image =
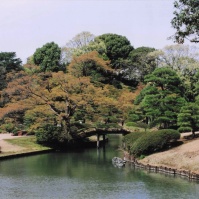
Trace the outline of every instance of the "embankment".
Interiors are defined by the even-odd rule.
[[[199,180],[199,139],[195,139],[179,146],[166,151],[153,154],[148,156],[141,160],[135,160],[134,157],[126,153],[124,158],[128,161],[132,162],[135,166],[136,167],[138,167],[146,169],[152,171],[164,173],[171,173],[169,174],[184,176],[190,179]]]

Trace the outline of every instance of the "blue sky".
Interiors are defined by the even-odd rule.
[[[160,49],[167,45],[173,44],[173,41],[166,39],[176,31],[171,26],[170,22],[173,16],[173,4],[174,0],[0,0],[0,52],[16,52],[18,57],[22,59],[25,63],[27,57],[33,54],[37,48],[43,46],[45,43],[53,41],[61,47],[64,45],[77,34],[83,31],[88,31],[97,36],[106,33],[113,33],[125,36],[129,39],[131,43],[135,48],[143,46],[153,47]]]

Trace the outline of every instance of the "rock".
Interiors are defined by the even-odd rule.
[[[125,161],[122,159],[118,157],[114,157],[112,160],[112,164],[116,167],[122,168],[121,167],[125,166],[126,161]]]

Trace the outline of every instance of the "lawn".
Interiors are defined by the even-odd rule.
[[[41,145],[36,142],[36,137],[34,136],[24,136],[24,137],[9,139],[5,139],[5,141],[6,141],[14,145],[15,145],[26,148],[27,151],[40,151],[49,149],[51,148],[47,147]]]

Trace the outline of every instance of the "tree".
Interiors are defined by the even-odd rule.
[[[89,52],[95,50],[90,44],[93,43],[95,36],[89,32],[85,31],[82,32],[78,34],[68,42],[66,44],[62,49],[61,58],[61,62],[64,63],[70,63],[74,55],[75,56],[79,56],[81,55]],[[98,45],[94,47],[100,48],[98,46]]]
[[[182,94],[182,83],[180,79],[176,73],[176,72],[171,69],[167,67],[162,67],[164,68],[157,68],[152,74],[146,75],[144,80],[145,82],[150,84],[151,85],[161,89],[161,91],[167,91],[165,92],[169,94],[173,93],[176,93],[180,95]]]
[[[194,87],[193,91],[195,96],[196,96],[195,99],[198,100],[196,98],[198,98],[199,96],[199,70],[194,77],[194,81],[195,79],[194,83]]]
[[[90,82],[90,77],[76,77],[70,74],[64,74],[62,71],[54,73],[42,73],[23,76],[18,75],[18,77],[14,78],[12,82],[9,82],[8,86],[4,91],[4,96],[9,99],[5,107],[1,109],[1,113],[0,115],[2,119],[13,113],[18,113],[22,108],[22,111],[27,110],[24,115],[25,125],[32,130],[36,131],[44,125],[50,125],[59,126],[61,130],[60,131],[59,141],[63,143],[72,139],[79,139],[78,130],[77,128],[74,129],[79,120],[88,121],[87,123],[91,123],[94,127],[96,123],[103,123],[107,115],[113,116],[117,110],[116,105],[118,102],[117,98],[119,95],[119,91],[111,85],[96,86]],[[14,106],[21,103],[24,107]]]
[[[185,89],[185,94],[188,101],[194,101],[195,96],[194,91],[194,85],[195,79],[194,77],[199,69],[199,59],[198,48],[197,48],[193,46],[178,44],[176,45],[172,45],[164,47],[162,50],[152,52],[147,56],[150,56],[154,58],[155,62],[157,65],[157,67],[168,67],[172,69],[177,73],[184,85]]]
[[[187,103],[186,105],[182,107],[179,114],[178,115],[178,125],[180,126],[179,131],[182,132],[187,132],[191,131],[193,135],[194,136],[195,136],[195,132],[199,129],[199,107],[197,103]]]
[[[197,0],[179,0],[174,2],[174,6],[177,10],[174,13],[174,17],[171,22],[172,26],[176,29],[176,32],[174,36],[173,35],[174,41],[175,41],[179,43],[184,43],[184,39],[187,39],[191,41],[196,43],[199,42],[199,8],[199,1]]]
[[[16,53],[14,52],[0,52],[0,90],[1,90],[6,87],[7,83],[6,78],[6,74],[12,71],[17,71],[22,70],[21,62],[22,64],[22,62],[20,58],[16,58]]]
[[[124,89],[121,91],[120,92],[120,96],[118,98],[117,104],[118,110],[119,110],[121,114],[120,115],[120,120],[123,127],[124,122],[127,120],[130,110],[132,110],[133,106],[134,106],[133,103],[137,94],[139,93],[135,92],[129,92],[128,90]]]
[[[168,68],[158,68],[151,74],[145,76],[145,81],[148,85],[142,90],[139,96],[138,95],[135,101],[135,104],[139,105],[138,114],[140,112],[142,120],[149,124],[150,123],[155,124],[159,124],[163,128],[167,128],[171,125],[176,125],[177,121],[177,114],[182,106],[185,104],[185,100],[182,96],[182,88],[180,79],[174,71]]]
[[[136,74],[137,74],[137,78],[142,81],[143,81],[145,75],[146,75],[154,71],[156,67],[155,60],[154,58],[148,55],[150,53],[156,50],[154,48],[146,47],[140,47],[130,52],[129,56],[129,60],[130,58],[132,64],[131,65],[127,71],[127,75],[130,72]]]
[[[33,59],[35,64],[40,66],[41,71],[45,72],[46,71],[56,71],[63,70],[62,66],[60,64],[61,49],[58,45],[53,42],[43,45],[41,48],[36,49],[35,53],[33,55]]]
[[[6,85],[6,69],[2,66],[0,66],[0,90],[2,90]]]
[[[68,72],[76,77],[90,76],[92,80],[92,81],[105,82],[110,79],[110,75],[113,70],[110,66],[109,61],[105,61],[101,58],[100,58],[98,53],[96,51],[92,51],[76,57],[75,56],[69,65],[68,68]]]
[[[0,66],[6,69],[6,72],[9,72],[13,70],[17,71],[22,69],[21,64],[22,62],[20,58],[16,58],[16,53],[14,52],[1,52],[0,55]]]
[[[54,116],[48,121],[51,125],[53,123],[54,125],[59,124],[62,129],[60,139],[63,143],[67,140],[71,139],[72,135],[70,133],[70,121],[75,111],[77,105],[74,99],[79,100],[79,96],[74,94],[81,91],[86,83],[87,86],[87,80],[83,79],[70,79],[70,76],[65,76],[65,74],[61,72],[58,73],[42,73],[34,75],[29,75],[21,76],[19,75],[9,83],[7,87],[4,91],[5,95],[9,98],[9,102],[3,110],[11,104],[18,104],[22,101],[24,106],[28,106],[28,109],[34,109],[38,106],[40,107],[35,113],[41,113],[38,115],[42,118],[36,118],[35,123],[39,121],[42,123],[36,125],[38,127],[44,124],[42,117],[47,117],[42,112],[46,113],[50,109]],[[11,113],[15,110],[10,109],[1,116],[4,117]],[[71,96],[71,89],[74,93],[73,98]]]
[[[66,44],[67,47],[75,49],[79,49],[83,47],[88,46],[90,42],[94,41],[95,36],[89,32],[88,31],[84,31],[78,34],[71,40]]]
[[[128,58],[130,52],[134,49],[132,45],[131,47],[130,41],[124,36],[119,35],[115,34],[110,34],[104,34],[100,36],[99,36],[96,38],[102,40],[105,44],[107,52],[107,56],[111,62],[113,68],[120,68],[120,66],[116,64],[119,59],[123,59],[124,60]]]

